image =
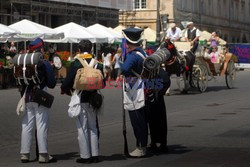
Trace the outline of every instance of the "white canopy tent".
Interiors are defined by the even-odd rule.
[[[92,42],[92,43],[96,43],[99,40],[105,40],[105,38],[98,37],[93,34],[87,30],[88,29],[78,24],[71,22],[64,25],[58,27],[53,29],[57,32],[63,32],[64,34],[64,38],[56,40],[45,40],[46,42],[61,43],[79,43],[81,40],[86,39]]]
[[[64,34],[61,32],[57,32],[51,28],[47,27],[37,23],[25,19],[10,25],[9,27],[16,30],[20,31],[20,34],[14,36],[13,39],[8,39],[11,40],[17,40],[19,39],[20,41],[25,40],[33,40],[39,37],[43,39],[59,39],[64,37]]]
[[[112,28],[110,27],[109,26],[108,31],[114,35],[116,39],[114,40],[118,41],[122,41],[121,40],[123,37],[122,33],[119,33]]]
[[[7,37],[12,36],[20,33],[20,32],[5,25],[1,24],[0,25],[0,37],[3,38],[9,38]]]
[[[9,27],[5,25],[1,24],[0,25],[0,42],[7,42],[8,38],[10,38],[15,35],[19,33],[20,33],[20,32]]]
[[[87,30],[88,29],[78,24],[71,22],[64,25],[58,27],[53,29],[57,32],[63,32],[64,34],[64,38],[55,40],[45,40],[46,42],[57,43],[70,43],[70,54],[72,57],[72,44],[74,43],[78,43],[82,40],[88,40],[92,42],[92,43],[96,43],[98,41],[106,40],[108,39],[103,37],[99,37],[94,34],[93,34]]]
[[[150,28],[146,28],[145,30],[144,28],[144,32],[142,38],[146,40],[148,42],[155,42],[156,38],[156,31],[154,31],[154,30]]]
[[[154,30],[150,28],[146,28],[146,30],[145,28],[142,36],[142,39],[147,41],[148,42],[155,42],[156,38],[156,31],[154,31]],[[126,28],[120,25],[116,27],[113,29],[113,30],[117,32],[122,36],[122,30]],[[135,27],[135,28],[139,28],[140,29],[139,27]]]
[[[10,25],[9,27],[13,29],[18,30],[20,33],[9,38],[8,37],[8,41],[12,41],[17,42],[24,41],[25,49],[26,51],[26,41],[30,41],[34,40],[39,37],[43,39],[59,39],[64,37],[64,34],[61,32],[59,33],[54,30],[53,29],[42,25],[31,21],[29,20],[24,19],[20,21]]]
[[[112,31],[108,28],[99,24],[94,24],[94,25],[87,27],[87,30],[93,34],[97,36],[106,38],[105,42],[104,40],[103,42],[112,43],[116,41],[120,41],[122,37],[122,36],[112,30]],[[96,43],[101,43],[99,42],[98,42]]]
[[[113,29],[113,30],[119,33],[122,33],[122,29],[123,30],[126,28],[120,25],[116,27]]]

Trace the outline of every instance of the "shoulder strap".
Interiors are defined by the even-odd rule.
[[[90,67],[94,67],[98,62],[96,60],[92,58],[88,66]]]
[[[32,53],[31,58],[31,63],[33,66],[34,62],[34,57],[35,53]]]
[[[142,58],[143,58],[144,61],[146,58],[141,52],[137,51],[136,54],[140,56]]]
[[[21,54],[18,55],[17,65],[20,65],[20,62]]]
[[[84,67],[92,67],[93,68],[98,62],[94,59],[92,58],[89,64],[87,62],[84,58],[77,58],[83,66]]]
[[[29,85],[28,81],[26,77],[26,72],[25,74],[26,70],[26,61],[28,53],[26,53],[24,57],[23,64],[23,77],[25,84]]]
[[[137,78],[141,78],[141,75],[136,72],[132,69],[131,71]]]
[[[132,69],[131,71],[136,77],[141,78],[141,75],[136,72]],[[143,58],[144,61],[146,58],[141,52],[137,51],[136,54],[140,56],[142,58]]]
[[[85,62],[87,61],[83,58],[76,58],[79,60],[83,67],[87,67],[89,65]],[[85,61],[84,62],[84,60],[85,60]]]

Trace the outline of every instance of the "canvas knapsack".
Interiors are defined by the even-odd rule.
[[[95,59],[91,59],[91,62],[88,64],[85,59],[81,58],[77,58],[80,62],[82,64],[83,68],[78,69],[75,77],[74,84],[73,88],[79,90],[95,90],[102,89],[103,87],[103,76],[100,70],[99,70],[93,67],[98,63]]]
[[[38,64],[41,63],[43,61],[42,54],[38,52],[34,53],[19,54],[15,55],[13,59],[14,69],[14,76],[17,80],[19,85],[24,85],[22,84],[29,85],[30,83],[39,84],[40,82],[40,80],[38,76],[38,70],[37,72]]]

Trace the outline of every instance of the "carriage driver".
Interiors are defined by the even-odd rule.
[[[199,44],[200,30],[195,27],[194,28],[194,23],[192,22],[188,22],[187,25],[187,31],[185,33],[186,42],[190,42],[190,43],[192,47],[191,51],[195,54],[195,53],[197,49]]]

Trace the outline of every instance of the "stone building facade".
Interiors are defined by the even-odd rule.
[[[196,27],[202,30],[206,30],[210,32],[215,31],[219,31],[222,38],[229,42],[236,43],[250,43],[250,0],[160,0],[160,11],[161,15],[168,14],[169,16],[169,22],[174,22],[182,28],[181,21],[193,21]],[[121,10],[119,16],[119,24],[126,26],[134,25],[143,28],[149,27],[156,30],[157,6],[157,0],[134,0],[134,6],[133,10],[127,11]]]
[[[54,28],[55,27],[60,26],[69,22],[74,22],[82,25],[87,26],[91,25],[95,23],[99,23],[106,26],[114,27],[118,25],[119,15],[119,9],[123,8],[126,9],[130,9],[132,5],[132,0],[70,0],[0,0],[0,23],[7,25],[14,23],[23,19],[28,19],[41,24],[47,26]]]

